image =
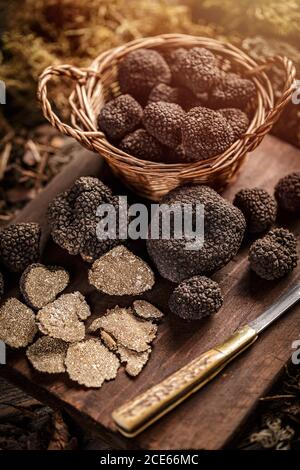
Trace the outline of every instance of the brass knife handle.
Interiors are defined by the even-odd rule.
[[[256,340],[257,334],[254,329],[247,325],[238,330],[223,343],[206,352],[156,385],[114,411],[112,417],[121,433],[127,437],[134,437],[171,410],[188,397],[202,387],[220,372],[227,364]]]

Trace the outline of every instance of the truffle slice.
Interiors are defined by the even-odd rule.
[[[194,47],[186,53],[181,55],[179,59],[179,66],[185,85],[189,88],[197,95],[199,93],[206,92],[215,84],[218,73],[216,63],[216,59],[213,53],[206,49],[201,47]]]
[[[300,172],[295,172],[280,179],[277,184],[275,188],[275,197],[278,203],[279,207],[286,211],[293,212],[300,212]]]
[[[180,283],[175,289],[171,295],[169,301],[170,310],[176,315],[187,320],[198,320],[202,318],[216,313],[221,307],[223,303],[223,299],[220,287],[215,281],[203,276],[195,276]]]
[[[121,90],[124,93],[128,93],[140,101],[145,102],[152,88],[159,83],[170,83],[171,79],[171,72],[168,65],[162,56],[155,50],[141,48],[131,52],[124,57],[119,63],[118,70],[118,79]]]
[[[245,217],[248,231],[252,233],[258,233],[267,230],[275,221],[277,213],[277,205],[275,200],[266,190],[259,188],[254,188],[250,189],[241,189],[235,196],[233,204],[241,210]]]
[[[163,161],[165,152],[163,147],[161,143],[157,140],[144,129],[139,129],[128,135],[120,142],[119,148],[125,152],[133,156],[142,160],[157,162]]]
[[[109,295],[138,295],[152,288],[155,282],[153,273],[149,266],[140,258],[135,255],[123,246],[118,246],[98,259],[94,263],[89,271],[89,282],[97,289]]]
[[[62,292],[67,286],[69,282],[69,275],[66,270],[61,267],[55,266],[47,266],[40,264],[32,264],[23,273],[20,280],[20,289],[26,302],[32,307],[36,309],[40,309],[49,303],[55,300],[58,294]]]
[[[233,131],[234,137],[235,140],[239,139],[244,134],[245,134],[249,126],[249,121],[248,117],[242,110],[235,108],[227,108],[223,109],[219,109],[218,111],[226,118],[230,125]]]
[[[1,272],[0,273],[0,301],[4,293],[4,278]]]
[[[13,224],[4,229],[0,234],[0,257],[9,270],[15,272],[22,272],[29,265],[38,261],[40,256],[40,245],[41,229],[38,223],[20,223],[16,224]]]
[[[210,105],[216,108],[244,108],[250,100],[256,96],[256,89],[254,84],[251,80],[243,78],[234,73],[221,73],[215,86],[211,91],[210,96]]]
[[[26,354],[33,367],[37,370],[41,372],[52,374],[53,373],[61,373],[65,372],[65,367],[64,363],[68,347],[68,343],[65,342],[59,339],[52,338],[47,336],[42,336],[44,337],[39,338],[35,343],[28,347]]]
[[[26,346],[32,342],[37,332],[37,329],[34,312],[24,304],[15,298],[9,298],[0,306],[0,339],[13,348],[20,348]]]
[[[118,345],[114,338],[108,333],[104,330],[101,330],[100,335],[103,342],[107,348],[111,351],[116,352],[118,348]]]
[[[161,102],[152,103],[148,104],[144,110],[143,122],[147,131],[160,142],[170,148],[176,148],[181,142],[181,128],[185,114],[184,110],[178,105],[174,103],[168,103],[160,101]]]
[[[161,320],[164,316],[164,314],[156,307],[150,303],[144,300],[135,300],[133,303],[133,309],[135,314],[139,317],[143,319],[156,321]]]
[[[68,349],[65,361],[67,372],[70,378],[78,383],[87,387],[100,388],[106,379],[108,381],[115,378],[120,365],[119,361],[115,354],[109,351],[99,340],[93,339],[90,339],[70,345]]]
[[[202,221],[196,214],[196,206],[204,206],[204,217],[205,229],[204,244],[191,250],[187,248],[187,243],[191,240],[183,234],[182,239],[175,238],[173,234],[174,222],[171,222],[171,236],[168,240],[162,236],[162,223],[158,227],[159,235],[156,239],[149,237],[146,243],[149,254],[161,275],[170,280],[177,283],[196,275],[210,275],[228,263],[238,251],[243,238],[246,226],[245,218],[240,210],[224,199],[212,189],[203,185],[195,184],[178,187],[160,200],[160,204],[166,204],[167,208],[171,206],[181,208],[183,204],[191,205],[194,219],[200,232]],[[157,214],[155,213],[151,223],[157,223]]]
[[[150,342],[155,338],[157,331],[157,326],[150,321],[143,321],[136,318],[131,309],[121,308],[117,306],[114,309],[108,310],[104,316],[93,321],[89,328],[89,332],[94,332],[100,329],[103,330],[113,337],[117,344],[138,352],[142,352],[148,350]]]
[[[194,108],[187,113],[182,126],[182,140],[185,153],[190,161],[204,160],[222,153],[233,144],[235,139],[233,131],[227,119],[218,112],[203,107]]]
[[[298,258],[297,253],[297,241],[294,235],[286,229],[280,228],[275,228],[262,238],[257,240],[251,245],[249,253],[249,260],[251,269],[262,278],[268,280],[272,280],[280,278],[286,275],[294,269],[297,265]]]
[[[131,96],[127,94],[125,95],[121,95],[105,104],[101,110],[98,119],[99,128],[106,133],[108,137],[114,140],[122,139],[125,135],[137,128],[141,120],[143,113],[141,105]]]
[[[120,358],[121,363],[125,363],[125,370],[130,376],[134,377],[138,375],[146,364],[148,362],[151,351],[150,348],[143,352],[136,352],[122,346],[119,346],[117,351]]]
[[[76,292],[69,294],[64,294],[56,300],[42,308],[37,314],[38,326],[41,332],[54,338],[57,338],[67,342],[72,342],[81,341],[85,336],[85,327],[82,321],[88,318],[91,314],[89,307],[82,294],[78,292]]]

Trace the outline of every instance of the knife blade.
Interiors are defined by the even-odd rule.
[[[113,411],[112,416],[119,432],[125,436],[131,438],[139,434],[148,427],[177,406],[215,377],[223,368],[255,342],[259,334],[285,313],[300,300],[300,284],[297,284],[254,320],[240,328],[222,343],[205,352],[188,364],[169,376],[164,380]]]

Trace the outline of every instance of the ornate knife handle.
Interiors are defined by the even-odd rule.
[[[237,331],[223,343],[206,352],[156,385],[114,411],[112,417],[121,433],[127,437],[134,437],[171,410],[202,387],[213,378],[232,360],[254,342],[257,338],[257,334],[254,329],[247,325]]]

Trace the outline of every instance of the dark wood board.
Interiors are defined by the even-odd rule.
[[[139,436],[132,440],[124,438],[117,433],[111,418],[111,412],[126,401],[160,381],[165,377],[226,337],[238,327],[259,315],[267,306],[300,279],[300,267],[283,280],[272,282],[263,281],[249,271],[247,256],[249,239],[232,262],[214,276],[221,284],[225,299],[223,308],[211,319],[201,322],[187,323],[169,314],[159,330],[149,363],[136,379],[130,379],[121,369],[115,381],[105,383],[101,390],[87,390],[74,384],[63,376],[45,376],[34,371],[20,351],[9,354],[8,365],[0,367],[0,373],[39,399],[55,406],[62,407],[83,424],[95,429],[102,438],[121,448],[174,449],[218,449],[224,447],[238,431],[262,395],[266,393],[292,354],[291,343],[297,338],[300,327],[300,304],[261,336],[253,347],[242,355],[211,383]],[[276,138],[268,136],[254,153],[250,155],[236,182],[225,191],[224,195],[231,200],[236,191],[243,187],[261,186],[271,191],[280,176],[300,168],[300,151]],[[87,266],[77,257],[70,257],[50,241],[46,246],[44,261],[67,266],[72,274],[71,290],[79,289],[85,294],[93,312],[98,315],[103,314],[107,308],[116,305],[130,305],[133,299],[128,297],[121,298],[109,297],[96,292],[87,284]],[[71,183],[79,174],[102,175],[100,158],[82,150],[73,164],[54,180],[39,198],[32,202],[19,216],[19,220],[37,220],[45,224],[44,213],[48,200]],[[156,284],[151,292],[143,296],[168,313],[167,302],[172,285],[158,277]],[[280,220],[299,236],[300,222],[290,218]],[[143,243],[137,243],[135,249],[148,260]]]

